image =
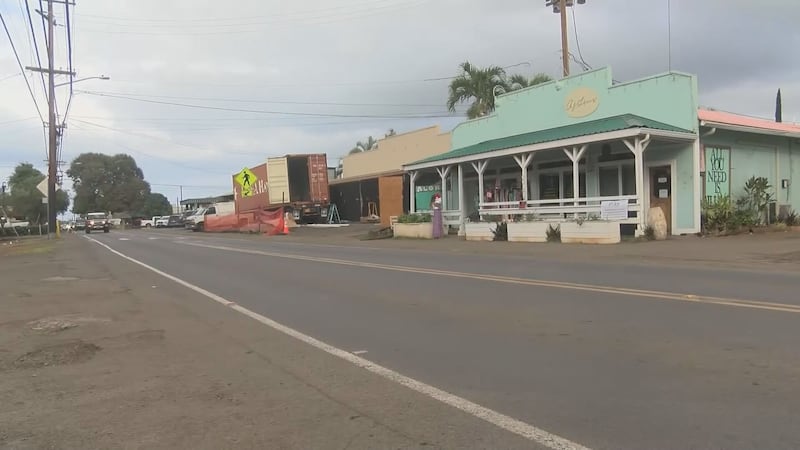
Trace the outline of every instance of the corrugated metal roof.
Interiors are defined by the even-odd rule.
[[[693,134],[691,131],[631,114],[625,114],[607,118],[527,133],[486,141],[476,144],[456,149],[412,163],[417,164],[470,156],[493,151],[577,137],[634,128],[645,128]]]

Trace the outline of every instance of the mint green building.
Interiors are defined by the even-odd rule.
[[[403,166],[410,178],[411,212],[416,211],[413,199],[417,180],[435,175],[442,184],[446,223],[465,229],[465,224],[485,215],[532,216],[541,221],[566,222],[581,217],[597,217],[642,233],[655,206],[662,210],[670,234],[686,234],[701,231],[701,201],[705,197],[740,194],[745,181],[752,176],[766,176],[775,190],[776,210],[800,209],[800,192],[792,190],[792,180],[800,177],[800,127],[698,108],[697,81],[694,75],[672,72],[625,83],[614,83],[608,67],[497,96],[493,114],[459,124],[453,131],[451,151]]]

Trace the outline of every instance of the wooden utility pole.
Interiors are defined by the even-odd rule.
[[[48,33],[47,47],[48,57],[48,74],[49,86],[48,103],[49,117],[48,176],[48,236],[55,231],[57,226],[56,221],[57,214],[56,205],[57,159],[57,129],[55,109],[55,99],[54,46],[54,25],[55,20],[53,10],[53,0],[47,0],[47,11]]]
[[[569,62],[569,50],[568,46],[567,23],[567,4],[566,0],[560,0],[560,4],[561,34],[562,56],[563,72],[563,76],[566,77],[570,75]]]

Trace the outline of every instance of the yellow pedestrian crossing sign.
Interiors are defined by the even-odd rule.
[[[239,184],[241,188],[241,197],[249,197],[253,195],[253,188],[255,184],[258,179],[254,173],[248,168],[243,168],[234,178],[237,184]]]

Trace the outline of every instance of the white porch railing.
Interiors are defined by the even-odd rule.
[[[451,226],[460,226],[461,222],[461,215],[460,211],[456,210],[443,210],[442,213],[443,224]],[[433,210],[419,210],[415,212],[418,214],[433,214]]]
[[[636,212],[636,216],[618,221],[625,223],[637,223],[637,217],[641,216],[642,206],[636,203],[637,195],[625,195],[623,196],[595,197],[587,197],[563,199],[538,200],[499,202],[482,202],[479,206],[479,212],[480,216],[493,215],[534,215],[543,220],[556,220],[581,216],[595,215],[599,218],[601,210],[601,201],[628,201],[628,212]]]

